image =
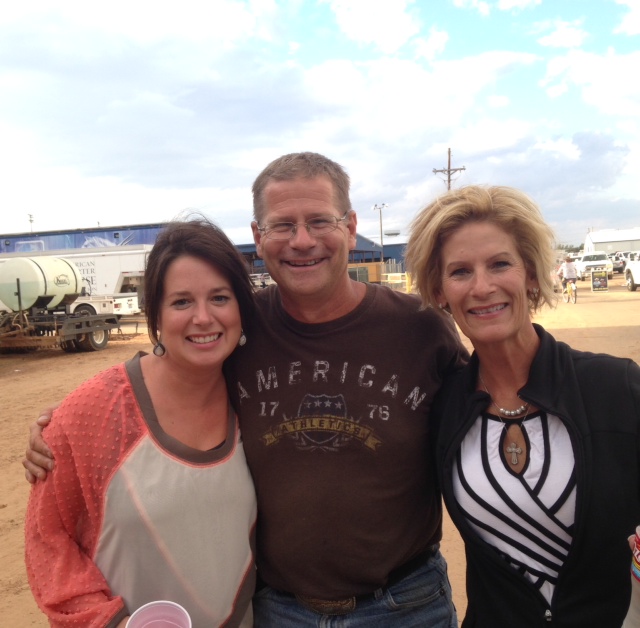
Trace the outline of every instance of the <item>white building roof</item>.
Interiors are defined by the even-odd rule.
[[[636,228],[620,229],[606,229],[590,231],[587,235],[587,239],[594,243],[607,242],[615,242],[633,240],[640,240],[640,227],[634,227]]]

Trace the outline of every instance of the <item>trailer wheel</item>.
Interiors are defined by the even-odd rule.
[[[79,343],[82,351],[98,351],[105,348],[109,339],[109,330],[96,330],[96,331],[85,334],[80,338]]]
[[[72,340],[62,341],[60,345],[63,351],[68,352],[77,352],[81,350],[78,341],[75,339],[70,339]]]
[[[79,305],[74,311],[74,314],[89,315],[95,315],[96,311],[94,307],[90,305],[86,304],[81,304],[83,305]]]

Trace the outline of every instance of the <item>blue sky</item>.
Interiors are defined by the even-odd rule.
[[[183,0],[179,3],[113,0],[105,4],[71,0],[33,0],[4,7],[0,19],[0,234],[17,232],[37,230],[146,223],[170,219],[190,208],[204,212],[222,226],[237,244],[251,242],[251,181],[269,161],[284,153],[305,150],[320,152],[343,164],[352,178],[352,202],[359,216],[359,233],[379,242],[379,213],[371,208],[384,202],[383,231],[400,231],[399,236],[385,238],[385,243],[405,241],[408,224],[419,209],[447,188],[433,170],[447,167],[447,149],[452,149],[452,166],[466,169],[454,177],[454,186],[474,183],[512,185],[534,196],[562,243],[581,244],[588,229],[640,227],[640,0],[254,0]]]

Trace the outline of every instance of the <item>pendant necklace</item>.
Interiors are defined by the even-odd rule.
[[[492,403],[496,408],[500,414],[507,418],[511,418],[516,417],[524,413],[528,410],[529,404],[525,403],[513,410],[508,410],[498,406],[491,395],[479,371],[478,375],[480,380],[480,381],[488,395],[491,397]]]
[[[507,410],[497,405],[487,387],[479,371],[478,372],[478,376],[483,387],[486,393],[490,396],[492,405],[498,410],[498,417],[502,423],[505,434],[508,433],[507,425],[503,418],[503,416],[507,418],[513,418],[527,413],[529,406],[528,402],[513,410]],[[518,455],[523,453],[522,448],[518,446],[514,441],[510,445],[505,448],[504,452],[512,455],[509,461],[511,465],[515,466],[519,464]]]

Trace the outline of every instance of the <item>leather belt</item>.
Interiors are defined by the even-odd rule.
[[[319,614],[326,615],[342,615],[350,613],[354,611],[357,604],[357,600],[356,596],[335,600],[325,600],[297,594],[294,596],[305,607]]]
[[[350,613],[354,611],[359,600],[362,601],[372,598],[373,594],[368,594],[332,600],[320,599],[298,594],[294,596],[305,607],[319,614],[328,615],[342,615]],[[426,561],[437,553],[439,549],[439,544],[435,544],[430,547],[391,572],[388,577],[385,589],[387,589],[406,577],[423,565]]]

